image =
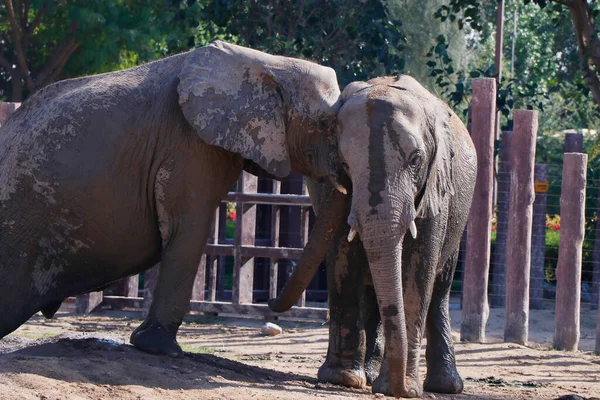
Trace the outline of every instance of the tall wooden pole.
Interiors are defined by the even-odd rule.
[[[565,153],[564,156],[560,204],[561,222],[561,229],[558,264],[556,274],[557,280],[554,343],[555,348],[561,350],[576,351],[578,345],[580,333],[580,303],[582,251],[585,223],[585,199],[587,154],[577,153]]]
[[[511,182],[508,233],[508,239],[506,249],[506,310],[504,338],[506,342],[525,344],[528,339],[530,269],[531,256],[531,240],[533,213],[533,205],[535,196],[534,187],[534,170],[536,139],[538,127],[538,118],[537,111],[525,110],[515,110],[511,157]]]
[[[487,297],[488,278],[490,257],[490,244],[494,177],[493,172],[494,157],[493,153],[495,116],[496,112],[496,82],[494,78],[473,79],[472,122],[472,130],[471,134],[477,154],[477,175],[475,189],[467,227],[467,249],[463,285],[463,304],[461,328],[461,340],[481,342],[485,340],[485,327],[489,313],[489,307]]]

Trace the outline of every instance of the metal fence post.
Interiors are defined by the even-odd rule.
[[[564,147],[564,153],[579,153],[583,152],[583,133],[575,131],[564,131],[565,138]]]
[[[535,185],[535,199],[533,207],[532,240],[531,238],[531,263],[530,286],[530,301],[529,305],[530,309],[543,309],[543,283],[545,279],[544,267],[545,263],[545,255],[546,245],[545,243],[546,235],[547,194],[549,185],[548,180],[548,165],[544,164],[536,164],[534,173]]]
[[[598,307],[598,313],[597,322],[596,333],[595,352],[595,354],[600,355],[600,307]]]
[[[490,253],[490,244],[494,177],[493,176],[493,166],[494,160],[493,153],[496,105],[496,81],[492,78],[473,79],[472,122],[472,130],[471,134],[477,153],[477,175],[474,195],[468,222],[467,235],[467,249],[463,285],[463,303],[461,329],[461,339],[467,341],[475,341],[480,342],[485,340],[485,327],[489,314],[489,307],[487,297],[487,293]]]
[[[560,350],[576,351],[578,345],[580,333],[580,300],[582,256],[582,247],[584,238],[585,218],[585,199],[587,154],[577,153],[565,153],[562,178],[562,187],[560,203],[561,223],[561,229],[558,264],[556,274],[557,278],[555,324],[554,337],[554,347]]]
[[[490,305],[494,307],[505,307],[506,275],[506,250],[509,210],[511,178],[511,144],[513,133],[510,131],[503,131],[502,136],[500,159],[500,163],[497,180],[497,223],[495,249],[493,256],[490,292]]]
[[[514,130],[512,141],[513,147],[510,158],[512,167],[510,197],[508,233],[508,239],[506,249],[506,308],[504,338],[505,342],[511,342],[525,344],[528,339],[529,305],[529,293],[533,207],[535,195],[534,188],[534,172],[536,137],[538,128],[538,116],[537,111],[525,110],[514,110]]]

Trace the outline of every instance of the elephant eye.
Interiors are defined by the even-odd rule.
[[[415,152],[411,155],[410,162],[410,166],[414,168],[418,167],[421,163],[421,156],[419,152]]]
[[[342,162],[342,166],[344,170],[348,175],[349,172],[349,167],[347,163],[346,162]]]

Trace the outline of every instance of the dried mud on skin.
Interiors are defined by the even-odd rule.
[[[0,341],[0,399],[126,399],[283,399],[304,400],[317,398],[334,399],[374,399],[382,397],[371,394],[367,388],[362,390],[317,383],[316,374],[327,352],[327,327],[317,323],[300,323],[280,321],[285,333],[275,337],[265,337],[258,334],[263,321],[231,318],[197,317],[181,326],[179,339],[186,353],[182,358],[149,355],[128,345],[128,335],[140,322],[136,313],[106,312],[84,317],[75,316],[62,310],[53,321],[36,316],[17,331]],[[460,395],[445,395],[425,393],[424,399],[555,399],[562,395],[576,394],[584,398],[600,397],[600,358],[584,352],[567,353],[549,350],[542,346],[527,347],[496,342],[487,344],[456,343],[456,351],[459,371],[465,380],[465,392]],[[488,337],[494,342],[500,318],[493,310],[488,327]],[[538,315],[539,320],[546,320],[550,316]],[[584,325],[582,335],[589,334]]]

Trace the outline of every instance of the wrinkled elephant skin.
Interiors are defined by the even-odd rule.
[[[135,346],[151,353],[182,354],[175,335],[187,310],[195,276],[216,208],[244,168],[282,179],[293,170],[316,179],[336,174],[339,165],[335,129],[340,94],[334,70],[303,60],[277,56],[218,41],[205,47],[126,70],[59,82],[34,93],[0,129],[0,339],[17,328],[38,310],[51,317],[65,298],[99,289],[119,279],[136,274],[160,262],[159,276],[148,317],[130,338]],[[324,254],[330,246],[324,239],[311,237],[312,247]],[[327,232],[338,227],[329,225],[318,229]]]
[[[343,165],[352,182],[352,201],[346,229],[358,232],[355,246],[364,249],[365,258],[353,257],[342,263],[327,266],[335,270],[329,275],[338,284],[330,286],[331,327],[328,357],[320,373],[324,380],[332,381],[351,372],[372,381],[373,391],[401,397],[420,397],[423,391],[418,367],[422,337],[427,334],[427,375],[424,385],[425,390],[446,393],[462,392],[463,383],[456,369],[449,319],[448,303],[451,283],[457,260],[460,241],[468,216],[476,175],[476,155],[468,133],[460,120],[449,108],[409,76],[400,75],[349,84],[342,93],[343,105],[340,111],[338,139]],[[360,317],[354,321],[336,318],[346,308]],[[346,287],[358,287],[363,299],[358,302],[347,293]],[[341,231],[337,241],[342,240],[347,232]],[[371,280],[377,300],[372,299]],[[380,370],[375,373],[373,366],[380,366]],[[348,370],[345,365],[359,366]]]

